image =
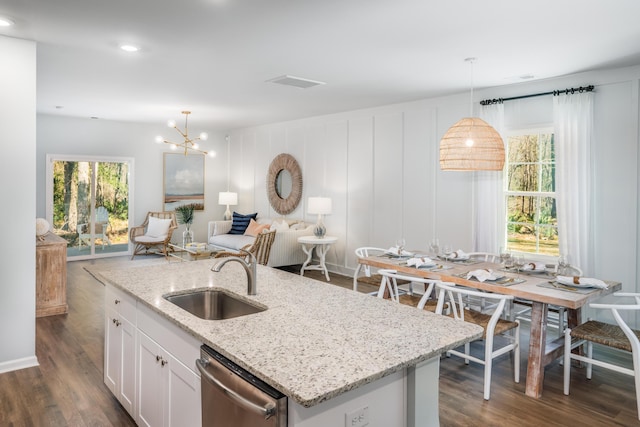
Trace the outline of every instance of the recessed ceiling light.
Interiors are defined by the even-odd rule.
[[[122,44],[124,45],[120,45],[120,49],[127,52],[135,52],[139,51],[140,48],[134,45],[128,44]]]
[[[0,16],[0,27],[9,27],[14,25],[15,23],[14,21],[6,17],[2,16]]]

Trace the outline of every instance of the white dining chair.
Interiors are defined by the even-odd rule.
[[[401,294],[406,293],[399,289],[398,284],[409,282],[411,286],[418,284],[424,284],[424,292],[417,306],[420,309],[426,309],[435,312],[437,300],[430,300],[435,284],[440,282],[434,279],[430,279],[404,274],[392,269],[381,269],[377,272],[383,277],[377,295],[378,298],[383,298],[386,290],[388,292],[392,301],[399,303],[399,298]]]
[[[382,278],[378,275],[372,275],[372,266],[362,264],[358,262],[353,278],[353,290],[357,292],[358,284],[358,279],[361,272],[364,272],[364,277],[366,277],[368,282],[377,282],[378,285]],[[381,255],[385,253],[386,249],[375,247],[360,247],[354,250],[357,258],[362,258],[370,256]]]
[[[500,258],[500,256],[499,255],[487,252],[471,252],[467,254],[469,258],[474,259],[481,260],[485,262],[489,262],[494,263],[499,262]]]
[[[471,260],[476,260],[486,262],[494,263],[498,263],[500,259],[499,255],[487,252],[471,252],[467,254]],[[482,312],[486,312],[495,308],[495,304],[487,305],[487,302],[485,298],[475,298],[467,295],[466,302],[469,307],[477,307]],[[511,307],[508,307],[506,312],[510,312]]]
[[[565,331],[564,362],[564,394],[569,396],[571,364],[571,360],[577,360],[585,363],[587,367],[586,372],[587,379],[591,379],[593,365],[635,377],[637,415],[640,420],[640,331],[631,329],[621,316],[620,311],[640,311],[640,293],[630,293],[616,292],[614,297],[631,298],[634,304],[593,303],[589,307],[601,310],[610,310],[617,324],[616,325],[590,320],[572,329],[568,327]],[[593,355],[593,343],[632,353],[633,370],[611,362],[595,359]],[[586,343],[586,355],[572,353],[572,350]]]
[[[489,401],[490,397],[491,378],[493,359],[506,353],[513,352],[514,381],[518,384],[520,375],[519,320],[512,321],[501,318],[507,303],[513,299],[512,295],[507,295],[481,292],[450,283],[439,282],[435,285],[439,292],[436,314],[444,313],[445,303],[449,305],[450,316],[459,321],[464,321],[481,326],[484,330],[483,339],[485,343],[483,359],[470,355],[470,343],[466,343],[462,352],[454,349],[447,352],[447,356],[452,354],[463,358],[466,365],[471,361],[484,365],[484,399]],[[467,296],[481,297],[496,303],[496,308],[492,314],[483,313],[466,308],[463,299]],[[508,344],[494,350],[494,339],[496,335],[504,336]],[[512,335],[507,333],[513,331]]]

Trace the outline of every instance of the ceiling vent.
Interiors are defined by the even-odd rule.
[[[327,84],[324,82],[318,81],[297,77],[288,75],[284,75],[265,81],[268,82],[275,83],[285,85],[306,89],[314,86]]]

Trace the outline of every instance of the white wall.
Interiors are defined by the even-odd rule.
[[[4,224],[3,236],[5,244],[0,264],[0,372],[38,365],[35,353],[35,223],[36,201],[34,196],[36,184],[35,162],[36,140],[35,126],[36,118],[36,44],[32,42],[0,36],[0,50],[2,57],[0,64],[0,143],[4,149],[0,159],[0,180],[3,184],[0,191],[0,198],[3,202],[3,208],[0,212],[0,223]]]
[[[409,247],[426,249],[429,239],[438,236],[441,243],[469,250],[472,244],[471,208],[472,174],[463,172],[441,172],[438,163],[439,139],[450,126],[468,113],[468,93],[459,95],[400,104],[237,130],[232,132],[232,185],[242,188],[241,207],[242,212],[257,211],[262,216],[272,216],[265,192],[264,179],[270,160],[283,151],[290,153],[299,161],[303,174],[303,203],[291,216],[314,222],[315,216],[305,214],[307,197],[321,194],[333,198],[333,214],[325,218],[328,234],[339,236],[339,243],[328,253],[327,260],[332,270],[351,274],[355,266],[354,249],[360,246],[388,247],[403,234]],[[591,84],[596,85],[595,108],[594,198],[596,205],[595,219],[596,265],[590,266],[595,276],[623,282],[623,290],[636,291],[638,257],[638,178],[638,85],[640,66],[622,69],[587,73],[561,78],[475,91],[475,100],[522,95]],[[552,96],[505,102],[505,122],[510,129],[552,124]]]
[[[165,138],[172,140],[163,122],[155,125],[112,121],[86,118],[73,118],[40,114],[37,117],[37,215],[45,217],[45,195],[46,173],[45,163],[47,154],[128,157],[134,159],[134,189],[133,224],[138,225],[142,223],[148,211],[163,211],[163,153],[170,152],[168,144],[155,144],[155,136],[164,132]],[[208,140],[202,144],[207,149],[213,149],[218,155],[214,158],[205,157],[205,210],[196,212],[193,228],[195,240],[205,241],[208,220],[221,219],[226,208],[218,205],[218,191],[226,191],[227,144],[222,134],[212,134]],[[181,224],[172,237],[172,241],[179,242],[184,228]],[[176,131],[175,140],[179,142],[179,135]]]

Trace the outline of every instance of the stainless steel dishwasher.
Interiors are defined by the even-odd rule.
[[[202,426],[207,427],[287,427],[287,397],[204,344],[201,348],[201,358],[195,362],[201,374]]]

